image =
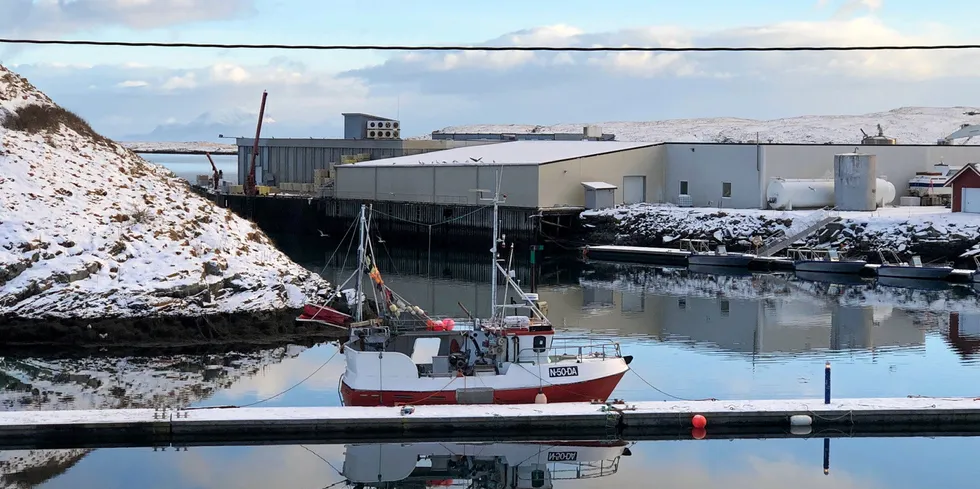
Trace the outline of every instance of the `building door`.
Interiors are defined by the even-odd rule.
[[[646,201],[645,191],[646,187],[645,176],[625,176],[623,181],[624,199],[625,204],[641,203]]]
[[[980,188],[967,188],[963,187],[961,191],[961,211],[969,213],[980,213]]]

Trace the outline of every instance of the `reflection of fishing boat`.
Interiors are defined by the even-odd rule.
[[[797,272],[827,273],[842,274],[858,274],[866,267],[867,261],[840,257],[836,249],[811,249],[799,248],[787,250],[787,254],[794,262],[794,267]]]
[[[945,281],[930,279],[902,278],[894,277],[880,277],[877,281],[877,285],[888,287],[918,290],[931,290],[936,291],[953,289],[953,284]]]
[[[878,253],[882,264],[877,269],[877,273],[878,277],[882,277],[902,279],[927,280],[942,280],[948,278],[952,273],[954,269],[948,266],[923,266],[920,256],[913,256],[910,263],[903,262],[894,250],[879,250]]]
[[[360,487],[394,488],[403,487],[422,488],[435,485],[456,485],[453,481],[466,481],[459,486],[476,489],[552,488],[554,480],[591,479],[615,474],[618,470],[620,456],[631,455],[625,441],[609,442],[444,443],[362,444],[347,445],[342,474],[350,484]]]
[[[718,245],[714,251],[710,250],[709,241],[700,239],[683,239],[679,241],[681,249],[691,253],[688,258],[688,264],[691,266],[704,266],[727,267],[747,268],[752,261],[756,258],[756,255],[743,253],[728,253],[725,245]]]
[[[752,272],[747,268],[739,268],[727,266],[695,265],[688,265],[688,271],[694,274],[722,276],[751,276]]]
[[[864,285],[870,282],[857,275],[852,274],[830,273],[808,272],[796,272],[795,275],[798,279],[809,282],[815,282],[839,285]]]
[[[499,190],[493,199],[494,223],[490,265],[492,269],[490,298],[493,311],[489,319],[474,318],[467,310],[464,318],[433,318],[386,285],[377,267],[364,205],[361,209],[358,255],[354,297],[361,298],[361,273],[368,275],[373,285],[375,310],[372,318],[364,318],[364,308],[356,303],[349,341],[342,346],[347,366],[340,382],[341,400],[347,406],[367,406],[409,404],[509,404],[545,402],[584,402],[607,399],[625,374],[633,357],[621,355],[619,344],[610,340],[563,338],[555,339],[555,329],[542,310],[547,308],[535,294],[525,293],[514,280],[509,266],[505,270],[498,255],[498,246],[506,245],[500,237],[496,216],[500,197]],[[498,274],[505,278],[504,298],[513,290],[520,299],[508,304],[497,304]]]

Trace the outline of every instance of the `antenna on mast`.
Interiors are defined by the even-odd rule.
[[[499,204],[504,203],[506,196],[500,193],[503,166],[495,172],[495,188],[493,192],[493,198],[484,198],[483,195],[491,190],[483,189],[470,189],[471,192],[478,192],[478,202],[492,202],[493,211],[492,244],[490,251],[492,256],[491,261],[491,318],[496,318],[497,302],[497,295],[498,249],[497,247],[499,239]]]

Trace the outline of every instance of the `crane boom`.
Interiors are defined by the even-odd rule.
[[[255,176],[256,168],[256,161],[259,151],[259,142],[267,97],[267,91],[263,91],[260,108],[256,132],[248,175],[245,183],[244,190],[245,195],[253,196],[258,193],[257,185]]]

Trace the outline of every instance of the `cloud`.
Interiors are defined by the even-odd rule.
[[[277,122],[263,129],[276,137],[339,137],[342,133],[340,112],[367,112],[402,119],[405,134],[412,136],[457,124],[591,122],[728,116],[774,118],[810,114],[868,113],[904,106],[977,105],[971,94],[980,70],[967,51],[872,52],[682,53],[458,52],[418,52],[392,56],[384,62],[339,73],[281,55],[255,64],[218,56],[202,67],[173,69],[150,65],[152,58],[140,57],[124,65],[33,64],[14,67],[57,101],[90,119],[95,127],[113,137],[148,135],[160,128],[154,137],[215,139],[214,114],[233,109],[257,111],[261,90],[269,90],[268,110]],[[657,26],[593,33],[568,25],[543,26],[509,33],[487,41],[485,45],[622,46],[764,46],[921,44],[957,42],[942,26],[920,25],[911,34],[894,29],[879,19],[867,16],[844,20],[790,22],[716,30]],[[225,133],[249,133],[244,124],[228,128]]]
[[[250,65],[223,62],[192,69],[173,69],[141,64],[111,65],[23,64],[9,67],[29,79],[58,103],[82,115],[99,131],[118,139],[142,138],[156,131],[153,139],[173,139],[216,140],[219,133],[236,136],[254,133],[255,119],[263,90],[268,90],[267,115],[277,123],[263,126],[263,134],[275,137],[342,137],[342,112],[356,111],[373,112],[394,116],[400,110],[426,110],[437,116],[456,109],[452,107],[438,108],[432,97],[408,93],[387,93],[382,89],[370,89],[357,79],[336,77],[333,73],[317,69],[283,58],[274,58],[267,63]],[[419,133],[432,129],[420,126]]]
[[[165,27],[194,22],[230,19],[251,15],[255,12],[254,0],[72,0],[4,0],[4,15],[0,17],[0,32],[10,36],[57,36],[100,27],[122,27],[141,30]]]

